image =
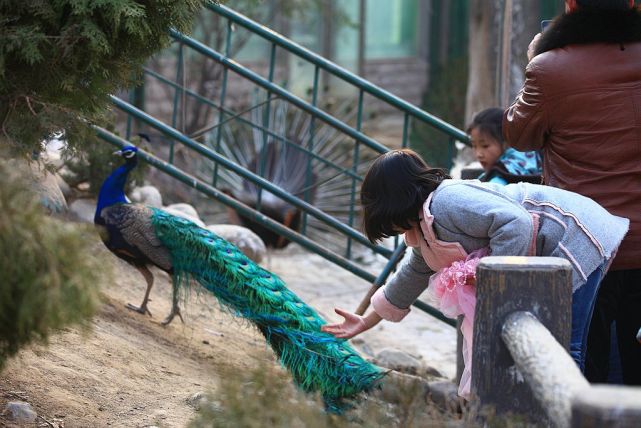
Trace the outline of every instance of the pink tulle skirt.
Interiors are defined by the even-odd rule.
[[[449,267],[443,268],[430,277],[427,292],[427,299],[447,317],[456,319],[459,315],[463,315],[461,326],[463,341],[462,349],[464,368],[457,393],[462,397],[469,398],[471,385],[472,355],[474,314],[476,301],[475,290],[476,268],[481,258],[489,254],[489,248],[484,248],[470,253],[465,260],[455,262]]]

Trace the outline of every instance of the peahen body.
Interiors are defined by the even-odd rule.
[[[183,219],[157,209],[129,203],[124,194],[124,187],[129,173],[137,164],[137,147],[129,146],[119,151],[126,162],[108,177],[101,188],[94,222],[103,229],[103,241],[110,250],[139,269],[148,281],[148,287],[142,305],[136,309],[143,313],[148,312],[146,306],[153,279],[147,265],[154,264],[172,275],[174,287],[173,307],[168,319],[179,313],[177,307],[178,290],[193,280],[215,295],[219,302],[234,314],[250,321],[258,328],[301,388],[309,392],[320,392],[330,410],[341,410],[344,398],[372,388],[383,375],[380,369],[364,360],[344,341],[329,334],[320,332],[320,327],[325,323],[316,312],[288,289],[280,278],[257,265],[231,244],[211,232]]]

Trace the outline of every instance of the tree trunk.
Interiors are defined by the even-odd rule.
[[[496,74],[498,59],[500,32],[498,27],[501,10],[501,1],[471,0],[469,14],[469,63],[468,84],[466,98],[466,104],[465,123],[469,123],[474,115],[485,108],[496,106]]]
[[[540,0],[512,0],[511,28],[506,30],[510,33],[510,63],[506,73],[500,73],[501,59],[502,18],[504,13],[505,0],[470,0],[469,13],[469,68],[465,115],[465,123],[469,124],[476,113],[491,107],[505,107],[512,102],[524,82],[524,71],[527,64],[527,48],[534,35],[539,32]],[[458,152],[456,163],[461,168],[475,160],[470,149],[466,148]],[[509,78],[508,93],[503,102],[499,99],[500,91],[498,87],[502,82],[496,81],[501,74],[508,74],[504,78]]]
[[[512,0],[513,5],[512,18],[511,54],[510,69],[510,87],[508,101],[508,105],[512,102],[523,85],[525,78],[525,68],[527,64],[527,49],[531,41],[536,34],[540,32],[540,0]]]
[[[475,114],[487,108],[497,106],[498,102],[496,98],[497,90],[497,74],[500,33],[499,27],[502,10],[502,0],[489,1],[485,0],[471,0],[469,4],[469,33],[468,50],[469,54],[468,73],[468,81],[466,97],[465,119],[464,124],[469,124]],[[464,148],[458,152],[455,162],[454,174],[462,168],[475,160],[473,153],[470,148]]]

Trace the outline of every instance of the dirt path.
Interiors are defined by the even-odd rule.
[[[159,271],[150,306],[154,317],[143,316],[124,308],[126,302],[139,303],[144,293],[144,282],[136,271],[107,254],[103,254],[118,265],[117,284],[102,286],[105,299],[100,311],[93,321],[91,331],[83,333],[75,329],[69,329],[53,337],[48,347],[34,346],[14,357],[0,376],[0,392],[3,408],[7,401],[21,399],[30,403],[39,414],[51,422],[63,419],[65,427],[118,427],[151,426],[182,427],[191,419],[194,410],[186,402],[193,394],[215,388],[217,379],[227,370],[244,370],[256,366],[258,360],[275,359],[255,329],[221,311],[213,298],[206,295],[192,296],[186,304],[184,325],[177,319],[167,328],[158,323],[169,312],[170,288],[167,276]]]
[[[11,360],[0,376],[0,405],[3,409],[7,401],[26,400],[49,424],[39,418],[39,426],[87,427],[184,427],[194,415],[194,409],[186,402],[194,394],[214,389],[218,381],[229,371],[248,371],[266,361],[276,364],[274,355],[256,329],[220,310],[213,297],[205,294],[193,295],[183,305],[184,325],[177,319],[167,328],[159,324],[170,309],[170,288],[168,277],[162,272],[156,271],[156,285],[152,291],[150,309],[155,316],[151,318],[126,310],[125,303],[139,304],[144,292],[144,281],[138,272],[100,248],[99,257],[115,264],[117,276],[114,284],[102,284],[104,301],[88,332],[70,328],[52,337],[49,346],[32,346]],[[270,254],[266,267],[281,276],[295,292],[327,318],[336,319],[331,310],[336,304],[353,309],[369,285],[316,256],[293,248],[284,252]],[[452,329],[437,322],[425,315],[411,313],[404,326],[387,324],[367,334],[355,344],[368,356],[382,347],[395,347],[414,354],[446,374],[453,371],[455,334]],[[0,417],[0,424],[11,425]]]

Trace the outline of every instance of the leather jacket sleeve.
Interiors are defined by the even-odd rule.
[[[544,96],[541,86],[541,79],[542,69],[538,61],[541,56],[536,56],[528,65],[526,69],[526,80],[523,87],[510,107],[505,111],[503,119],[503,135],[506,142],[512,147],[520,151],[540,150],[544,144],[549,127],[544,102]]]

